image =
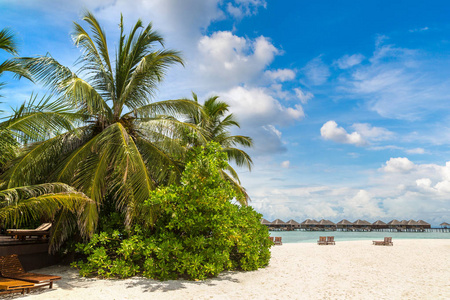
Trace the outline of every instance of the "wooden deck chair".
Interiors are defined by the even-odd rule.
[[[318,242],[317,240],[318,245],[326,245],[327,243],[326,237],[324,236],[320,236]]]
[[[20,292],[25,295],[25,291],[29,292],[29,289],[34,287],[34,283],[24,281],[7,278],[1,278],[0,276],[0,295]]]
[[[384,240],[384,245],[387,246],[393,246],[392,237],[385,237]]]
[[[326,244],[329,245],[335,245],[334,236],[328,236],[327,239]]]
[[[29,273],[24,270],[21,264],[17,254],[2,256],[0,258],[0,274],[2,277],[14,279],[19,280],[27,281],[35,284],[34,288],[35,287],[40,287],[49,285],[50,290],[53,286],[53,282],[61,279],[61,277],[52,275],[48,275],[33,273]]]
[[[274,245],[282,245],[282,237],[275,237],[274,243],[276,244]]]
[[[269,239],[273,242],[274,242],[274,237],[270,236],[269,235]]]
[[[380,245],[389,246],[393,246],[392,237],[385,237],[383,241],[373,241],[373,245]]]
[[[16,237],[14,238],[25,240],[27,236],[36,236],[41,239],[46,237],[49,236],[50,230],[52,226],[52,223],[44,223],[35,229],[7,229],[6,233],[9,235]]]

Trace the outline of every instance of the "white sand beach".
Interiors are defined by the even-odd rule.
[[[169,281],[161,282],[137,277],[125,280],[103,280],[79,278],[77,271],[64,266],[56,266],[34,271],[62,276],[63,280],[56,283],[53,290],[43,289],[35,290],[25,297],[18,295],[5,297],[11,299],[100,299],[450,299],[450,239],[434,240],[394,240],[394,246],[373,246],[371,241],[337,242],[335,246],[320,246],[310,243],[286,244],[272,248],[272,260],[267,268],[251,272],[226,272],[217,278],[199,282],[179,281]]]

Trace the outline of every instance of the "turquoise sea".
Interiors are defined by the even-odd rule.
[[[270,236],[281,236],[283,243],[306,243],[317,242],[320,236],[334,236],[336,241],[345,241],[368,240],[383,240],[383,238],[387,236],[396,239],[450,239],[450,232],[352,232],[330,231],[271,231]]]

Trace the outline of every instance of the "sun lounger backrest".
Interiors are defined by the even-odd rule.
[[[40,230],[45,231],[50,229],[52,225],[52,223],[44,223],[42,224],[34,230]]]
[[[322,241],[325,242],[326,241],[326,237],[324,236],[319,236],[319,241],[322,242]]]
[[[25,271],[22,266],[18,258],[18,254],[12,254],[14,255],[9,255],[0,257],[0,270],[1,276],[6,277],[8,277],[12,275],[25,273]]]

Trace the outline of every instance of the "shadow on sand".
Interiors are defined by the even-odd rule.
[[[142,293],[149,293],[158,291],[165,292],[187,289],[187,286],[198,285],[217,286],[220,282],[227,281],[235,283],[239,283],[240,281],[232,276],[235,272],[229,271],[221,273],[218,277],[200,281],[176,280],[161,281],[140,277],[135,277],[127,279],[107,279],[85,278],[79,276],[76,269],[65,266],[53,266],[35,271],[39,273],[57,275],[62,277],[62,280],[55,282],[53,290],[46,287],[31,290],[29,294],[23,295],[19,293],[10,294],[6,295],[2,295],[1,299],[6,299],[10,300],[24,298],[28,295],[37,295],[45,293],[50,297],[54,291],[60,289],[67,290],[92,288],[92,284],[98,283],[98,281],[104,281],[105,283],[114,285],[114,283],[123,284],[125,288],[140,288]]]

